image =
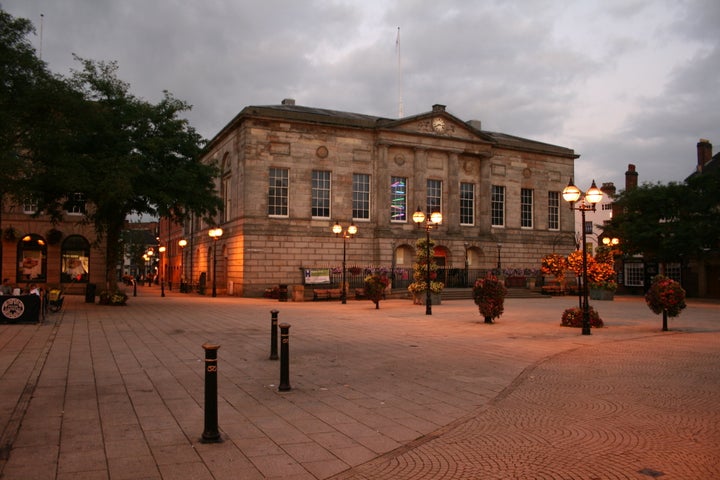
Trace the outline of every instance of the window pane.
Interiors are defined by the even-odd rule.
[[[275,216],[288,216],[288,169],[271,168],[269,174],[268,207],[268,215]]]
[[[314,170],[312,173],[312,204],[311,208],[313,217],[330,218],[330,171],[318,171]]]
[[[370,175],[364,174],[353,174],[353,211],[352,215],[354,219],[370,219]]]
[[[505,187],[492,185],[491,204],[491,226],[504,226],[504,207]]]
[[[549,191],[548,194],[548,228],[551,230],[559,230],[559,192],[555,191]]]
[[[442,181],[438,180],[427,180],[427,187],[426,214],[429,216],[433,212],[442,212],[441,198],[442,194]]]
[[[407,179],[404,177],[391,177],[391,210],[390,214],[391,221],[407,221]]]
[[[521,189],[521,227],[526,228],[533,228],[533,189]]]
[[[474,184],[468,183],[460,183],[460,223],[464,225],[474,225]]]
[[[90,245],[86,239],[78,235],[71,235],[64,240],[62,244],[61,259],[61,282],[88,282]]]
[[[626,286],[644,286],[644,264],[640,263],[629,263],[624,265],[625,283]]]

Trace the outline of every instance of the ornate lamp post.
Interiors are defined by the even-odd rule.
[[[337,222],[332,226],[332,231],[337,237],[342,235],[343,241],[342,277],[341,303],[346,304],[347,297],[346,286],[346,243],[348,238],[350,238],[357,233],[357,227],[352,222],[344,231],[342,226]]]
[[[603,194],[597,187],[593,179],[591,186],[585,194],[581,202],[576,207],[575,203],[580,199],[582,192],[573,184],[572,177],[569,183],[562,193],[563,199],[569,203],[571,210],[576,210],[581,212],[582,248],[582,295],[583,299],[582,304],[582,335],[591,335],[589,312],[587,270],[587,253],[585,219],[585,212],[590,211],[596,211],[596,204],[602,200]]]
[[[604,245],[609,247],[611,246],[613,247],[619,244],[619,239],[615,237],[612,238],[608,237],[603,237],[602,242]]]
[[[184,257],[184,248],[187,244],[187,240],[182,239],[177,243],[181,249],[180,268],[180,289],[181,293],[185,293],[185,286],[184,277],[185,279],[183,263]]]
[[[216,272],[216,246],[218,238],[222,236],[223,232],[222,228],[217,227],[209,230],[208,234],[213,240],[213,274],[212,293],[212,297],[217,297],[216,282],[217,277]]]
[[[426,232],[426,286],[426,315],[432,315],[432,308],[431,291],[430,287],[431,283],[430,272],[431,274],[430,259],[430,230],[438,226],[442,221],[442,214],[438,211],[433,211],[428,219],[423,211],[418,207],[417,211],[413,213],[412,218],[418,228],[421,228],[421,224],[425,223],[424,227]]]
[[[162,246],[161,245],[158,249],[160,254],[160,275],[161,293],[161,297],[165,297],[164,282],[164,254],[166,250],[166,247]]]

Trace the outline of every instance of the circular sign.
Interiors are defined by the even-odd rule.
[[[20,318],[23,314],[25,310],[25,306],[21,299],[15,298],[9,298],[2,303],[2,307],[0,307],[0,310],[5,317],[9,319],[15,319]]]

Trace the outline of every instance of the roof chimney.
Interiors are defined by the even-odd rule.
[[[432,112],[435,113],[445,112],[446,106],[444,105],[438,104],[434,104],[432,107]]]
[[[293,106],[295,105],[295,99],[289,98],[285,98],[287,99],[283,99],[281,103],[282,105]]]
[[[706,139],[699,139],[697,146],[697,172],[702,174],[706,164],[712,159],[712,144]]]
[[[628,191],[632,190],[636,188],[638,184],[638,174],[635,170],[635,164],[628,164],[628,170],[625,174],[626,179],[625,180],[625,190]]]
[[[482,129],[482,122],[479,120],[469,120],[467,123],[472,127],[479,131],[483,130]]]
[[[616,188],[613,182],[604,182],[601,187],[600,190],[604,193],[609,197],[613,197],[614,196],[616,192]]]

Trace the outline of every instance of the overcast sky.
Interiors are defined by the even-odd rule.
[[[584,191],[593,179],[623,188],[628,163],[636,163],[641,183],[681,181],[697,166],[696,142],[703,137],[720,147],[720,0],[497,0],[316,0],[0,0],[0,5],[13,16],[31,19],[37,31],[32,41],[53,72],[65,75],[78,66],[71,54],[90,59],[118,61],[120,78],[130,83],[132,94],[156,103],[165,89],[194,106],[188,117],[195,128],[209,140],[245,106],[277,104],[284,98],[293,98],[301,105],[398,118],[400,103],[405,116],[428,112],[435,103],[447,105],[447,111],[463,120],[482,120],[482,128],[572,148],[581,156],[576,162],[576,184]],[[396,47],[400,27],[400,54]]]

